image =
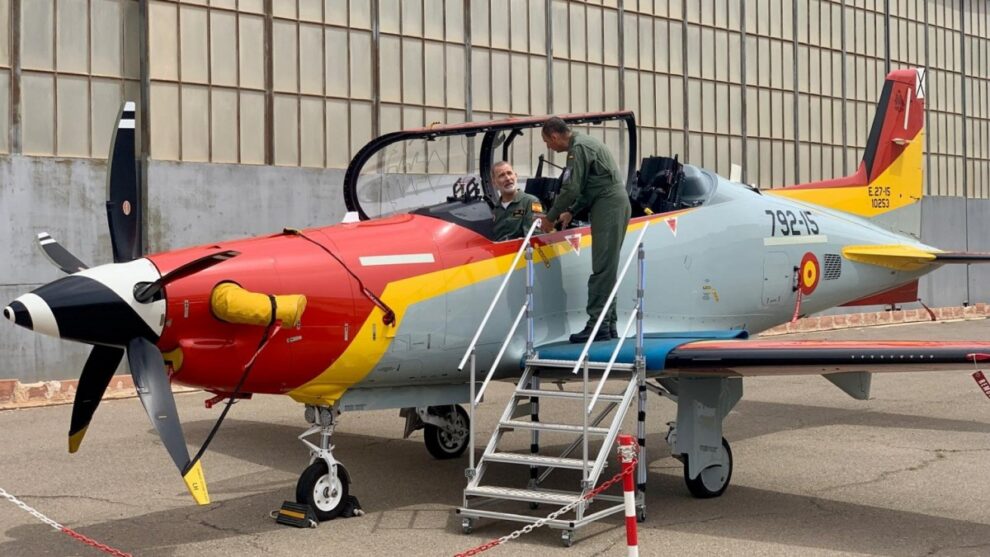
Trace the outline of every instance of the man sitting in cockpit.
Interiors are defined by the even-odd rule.
[[[539,200],[534,196],[521,191],[517,185],[517,177],[510,163],[506,161],[499,161],[492,168],[492,181],[499,192],[500,197],[493,211],[494,215],[493,238],[498,241],[524,237],[535,218],[544,218],[543,209]]]

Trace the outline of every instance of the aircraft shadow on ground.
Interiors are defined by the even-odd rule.
[[[909,547],[927,550],[988,547],[990,525],[917,513],[734,485],[717,500],[695,500],[687,494],[676,461],[669,461],[673,474],[650,471],[645,529],[666,530],[838,551],[894,555]],[[264,467],[269,470],[211,482],[211,492],[218,501],[208,507],[189,506],[110,520],[79,528],[82,533],[141,555],[172,555],[186,544],[261,534],[281,528],[265,516],[284,499],[293,499],[296,478],[309,460],[296,438],[299,427],[228,419],[209,450]],[[467,458],[438,461],[428,455],[419,436],[406,440],[337,432],[334,437],[337,455],[347,467],[354,482],[352,491],[372,516],[345,521],[375,521],[373,514],[426,505],[458,506],[461,501]],[[750,401],[742,401],[727,422],[727,437],[737,441],[784,431],[828,425],[847,425],[987,433],[990,425],[976,422],[846,409]],[[79,544],[67,536],[54,535],[48,526],[34,524],[12,528],[5,533],[14,540],[0,544],[0,555],[59,555],[79,553]],[[511,532],[517,525],[481,521],[472,540],[488,539]],[[654,464],[670,456],[661,432],[648,435],[649,461]],[[488,477],[493,484],[518,485],[520,470],[492,467]],[[205,420],[184,424],[190,440],[204,439],[213,422]],[[519,543],[532,544],[556,543],[557,532],[540,532]],[[559,474],[548,481],[548,487],[573,489],[576,477]],[[452,512],[445,529],[450,532],[459,532],[459,520]],[[578,539],[614,531],[587,529]],[[621,515],[606,519],[603,525],[622,526]],[[563,449],[563,445],[547,446],[548,452]],[[185,491],[175,490],[176,499],[186,496]],[[617,471],[611,465],[603,478]]]

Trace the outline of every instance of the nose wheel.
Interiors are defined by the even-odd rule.
[[[327,463],[321,459],[308,466],[298,480],[296,488],[296,502],[303,504],[309,504],[314,510],[317,517],[320,521],[330,520],[340,515],[348,498],[350,482],[346,470],[342,465],[337,464],[335,473],[330,475]]]
[[[332,453],[333,447],[329,442],[341,413],[336,407],[319,407],[307,405],[305,414],[307,421],[313,425],[298,437],[310,450],[311,462],[301,475],[296,485],[296,502],[303,504],[308,504],[314,511],[320,521],[330,520],[339,516],[345,509],[349,499],[350,476],[344,466],[335,460]],[[319,433],[319,446],[304,438]]]

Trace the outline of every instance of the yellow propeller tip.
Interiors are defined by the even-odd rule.
[[[204,475],[202,469],[201,462],[197,461],[183,476],[187,488],[198,505],[206,505],[210,503],[210,499],[207,488]]]
[[[73,454],[77,452],[79,448],[87,430],[88,425],[79,431],[73,434],[70,434],[68,440],[68,449],[70,454]]]

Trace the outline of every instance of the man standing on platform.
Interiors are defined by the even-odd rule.
[[[542,137],[548,148],[556,152],[567,152],[566,166],[561,176],[560,192],[542,225],[544,232],[551,232],[558,223],[563,230],[569,225],[575,214],[588,209],[592,239],[592,272],[588,281],[587,324],[583,330],[570,336],[570,343],[582,343],[587,341],[602,311],[608,311],[595,340],[617,338],[615,303],[605,309],[605,303],[616,282],[620,252],[631,213],[631,207],[622,177],[613,157],[605,145],[598,139],[572,131],[562,119],[553,116],[542,126]]]

